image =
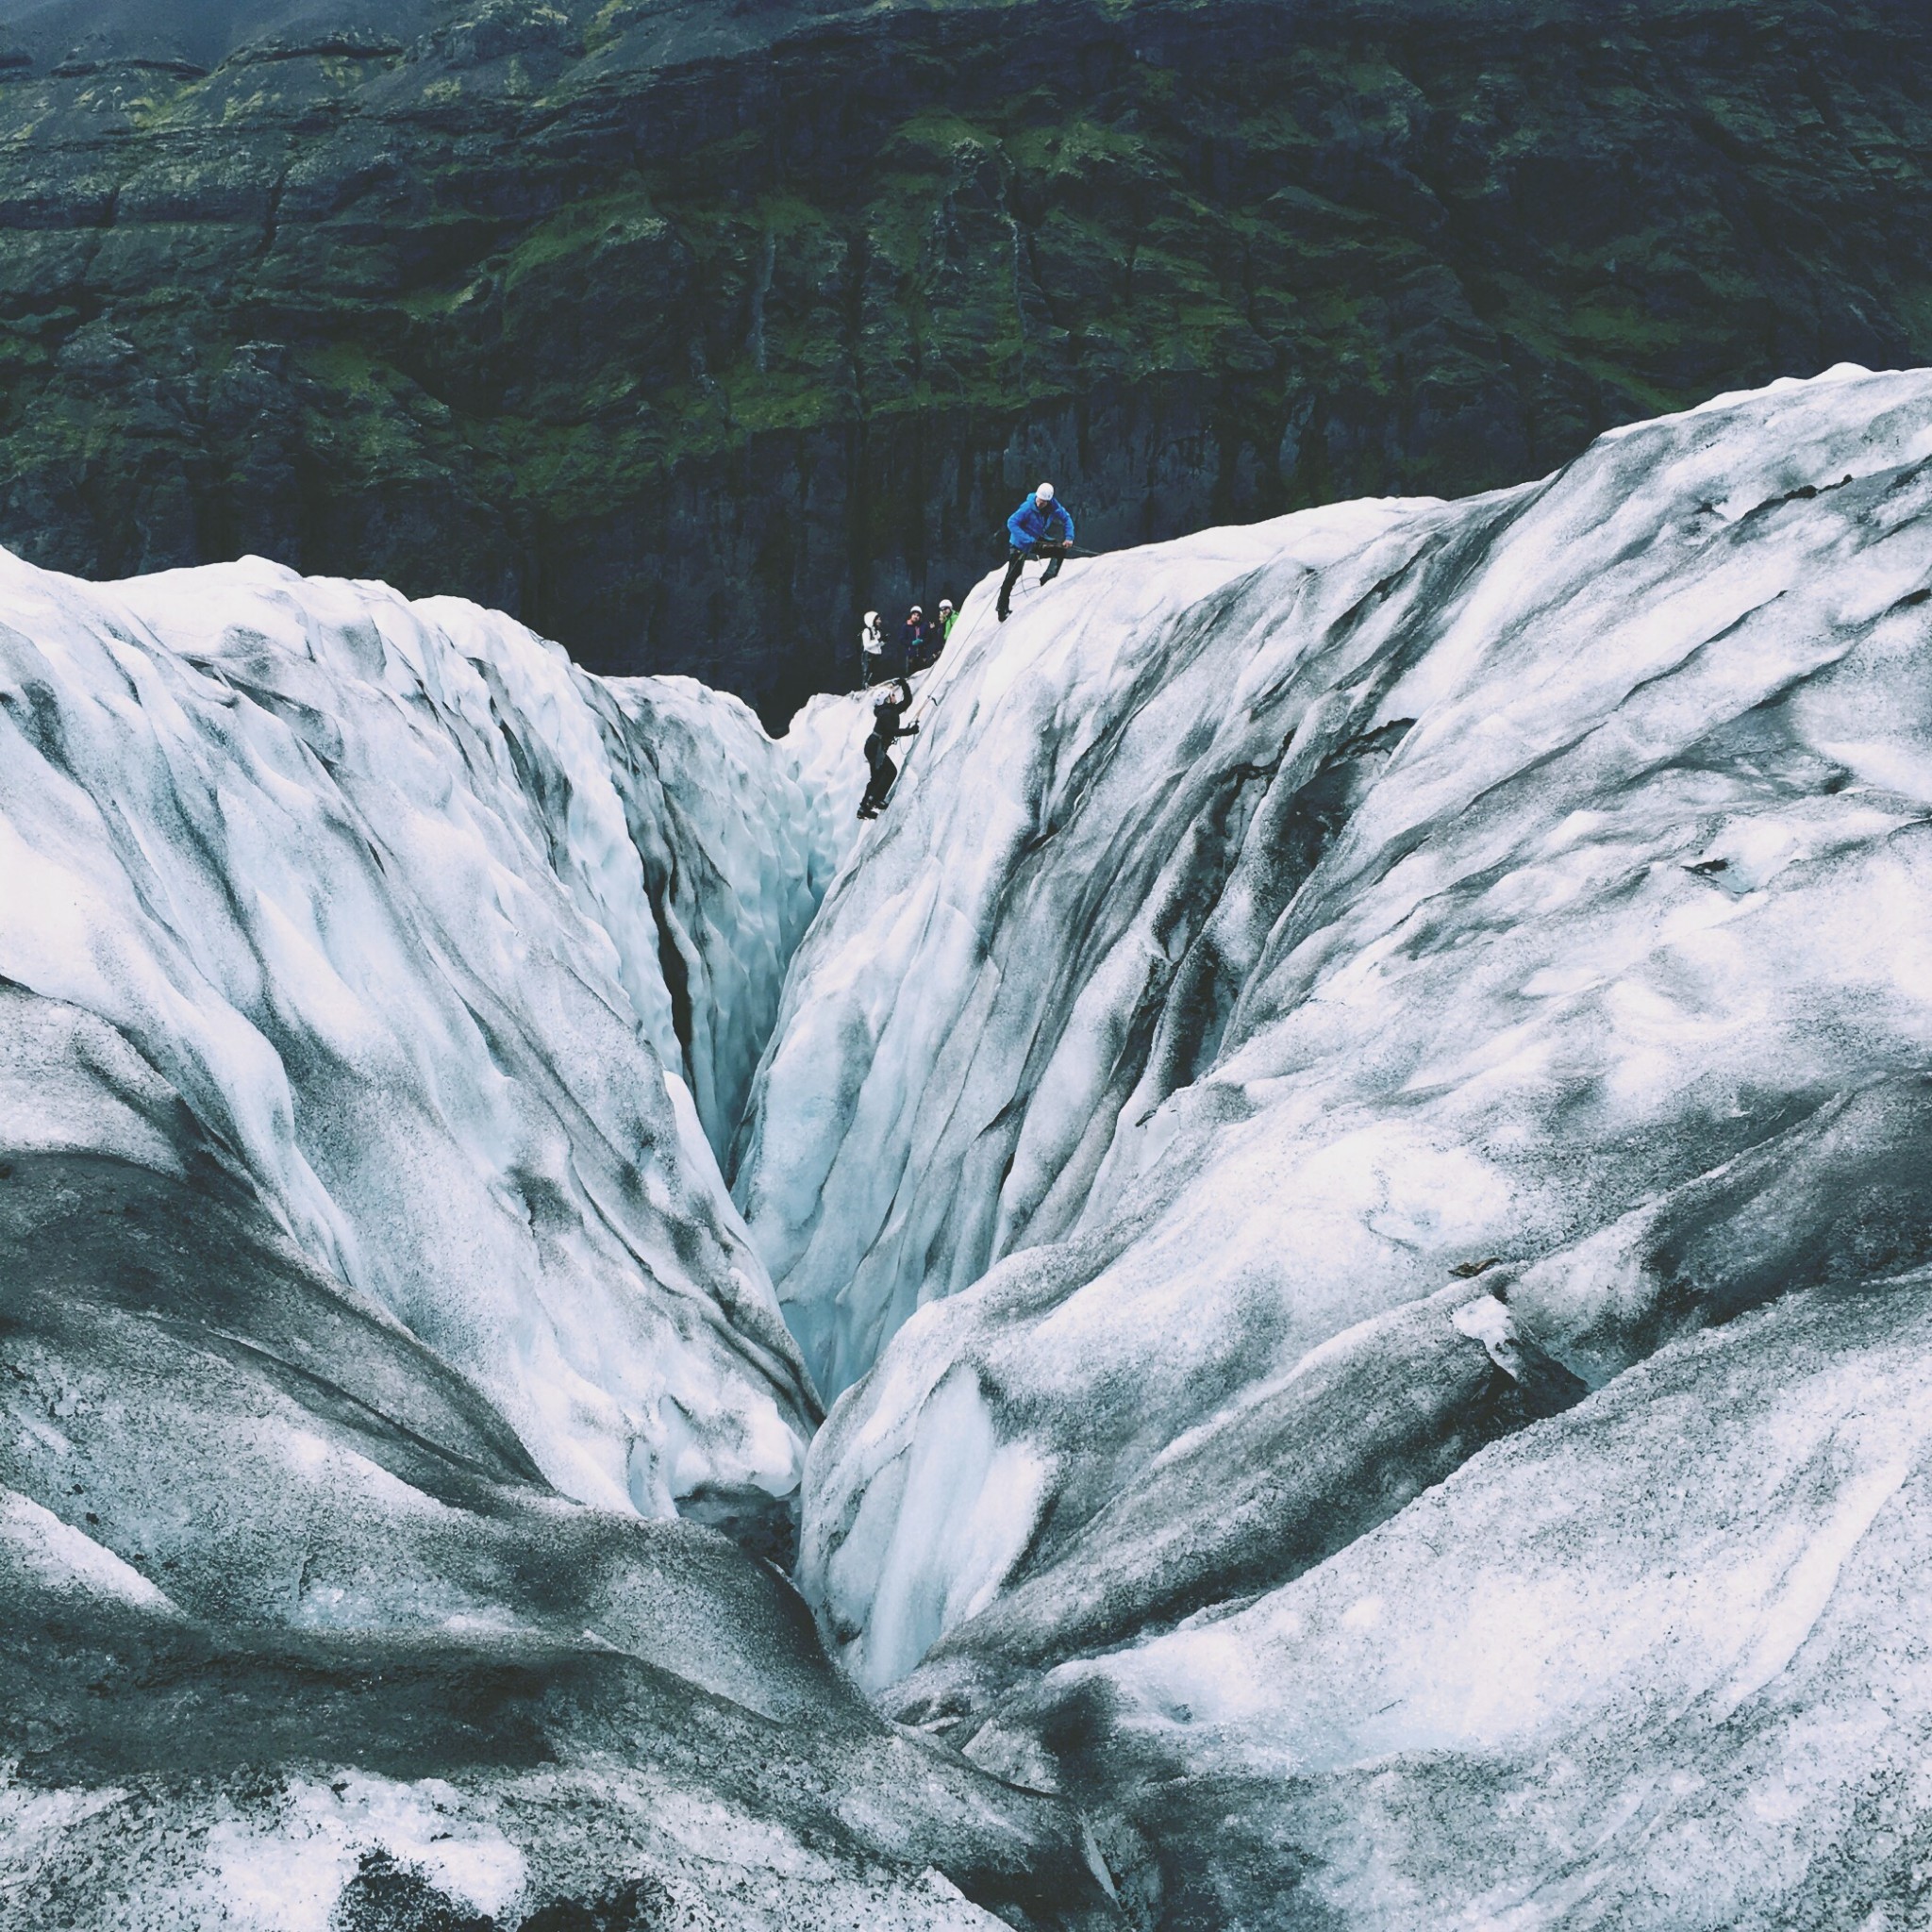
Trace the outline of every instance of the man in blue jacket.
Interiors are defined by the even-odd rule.
[[[1058,573],[1074,542],[1074,527],[1071,515],[1056,498],[1053,484],[1043,481],[1007,521],[1010,548],[1008,569],[996,604],[998,620],[1003,623],[1008,618],[1011,594],[1027,559],[1045,555],[1051,558],[1041,581],[1049,583]]]

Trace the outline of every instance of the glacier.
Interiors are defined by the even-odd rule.
[[[505,617],[258,562],[90,587],[0,556],[0,1926],[365,1928],[662,1924],[922,1927],[1113,1923],[1085,1831],[1068,1810],[880,1721],[834,1668],[772,1557],[789,1557],[800,1467],[820,1407],[718,1166],[776,1009],[782,973],[834,864],[796,770],[742,705],[679,679],[600,682]]]
[[[258,563],[82,588],[8,558],[0,564],[0,696],[9,741],[0,778],[6,922],[0,954],[12,1016],[8,1142],[23,1155],[84,1147],[186,1174],[200,1164],[243,1183],[307,1260],[391,1316],[487,1391],[551,1482],[575,1498],[665,1515],[683,1498],[791,1494],[816,1407],[758,1260],[721,1193],[708,1124],[723,1144],[762,1047],[787,958],[812,911],[803,806],[745,708],[691,685],[598,687],[508,621],[465,606],[408,603],[381,588],[308,584]]]
[[[1613,433],[1551,478],[1475,499],[1352,503],[1070,565],[995,623],[991,579],[967,598],[883,817],[858,823],[866,695],[822,695],[774,741],[740,703],[681,678],[600,680],[503,615],[260,562],[90,586],[0,557],[0,1932],[67,1921],[175,1932],[637,1932],[641,1926],[1160,1928],[1900,1927],[1924,1921],[1932,1843],[1923,1600],[1932,1377],[1932,374],[1840,370]]]
[[[1932,375],[1842,370],[1614,433],[1543,482],[1471,500],[1364,502],[1076,565],[997,626],[984,585],[966,605],[892,810],[836,878],[794,960],[741,1141],[733,1191],[831,1414],[809,1453],[798,1579],[828,1641],[882,1707],[1019,1784],[1073,1796],[1094,1827],[1129,1921],[1146,1926],[1916,1924],[1932,1830],[1921,1755],[1932,1705],[1912,1621],[1925,1507],[1924,1344],[1932,1256]]]

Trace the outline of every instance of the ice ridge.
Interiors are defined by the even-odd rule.
[[[175,1931],[207,1923],[1131,1927],[1883,1925],[1913,1922],[1932,1843],[1922,1593],[1932,1541],[1932,375],[1838,371],[1616,433],[1550,479],[1474,500],[1357,503],[1074,565],[995,624],[988,584],[968,599],[885,817],[854,822],[864,697],[818,699],[774,745],[741,707],[681,679],[595,680],[507,618],[253,563],[94,588],[0,561],[0,1932],[65,1913]]]
[[[735,1193],[831,1412],[809,1455],[799,1577],[828,1640],[886,1707],[1016,1781],[1078,1796],[1138,1924],[1870,1924],[1929,1824],[1913,1756],[1932,1690],[1897,1646],[1924,1559],[1932,1177],[1932,374],[1841,370],[1618,432],[1543,482],[1460,503],[1366,502],[1075,565],[996,625],[984,585],[967,603],[894,806],[839,875],[794,959],[742,1132]]]
[[[495,1400],[546,1476],[570,1496],[659,1514],[707,1495],[788,1496],[816,1412],[809,1384],[716,1171],[772,1019],[786,960],[814,907],[808,818],[791,766],[741,705],[680,679],[600,683],[508,619],[447,600],[412,605],[382,587],[311,581],[258,561],[91,588],[0,557],[0,846],[8,915],[0,924],[0,966],[10,1003],[8,1141],[14,1152],[112,1151],[186,1171],[199,1160],[242,1178],[308,1262],[428,1343]],[[132,1056],[146,1118],[136,1126],[110,1062]]]
[[[835,862],[789,752],[739,704],[680,680],[598,681],[507,618],[366,585],[308,580],[260,562],[92,588],[0,557],[0,1932],[63,1924],[191,1932],[207,1927],[707,1925],[956,1932],[1007,1923],[1086,1932],[1119,1923],[1073,1811],[880,1720],[831,1663],[784,1574],[815,1396],[717,1167],[774,1009],[785,961]]]

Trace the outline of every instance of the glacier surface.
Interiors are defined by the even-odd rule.
[[[679,679],[603,683],[501,616],[252,563],[92,588],[0,557],[0,1926],[346,1928],[961,1925],[1113,1924],[1088,1841],[1067,1808],[881,1723],[831,1665],[795,1592],[711,1524],[781,1554],[817,1400],[718,1171],[796,942],[830,869],[792,757],[741,706]]]
[[[1072,566],[998,625],[982,585],[917,700],[923,727],[885,816],[857,823],[866,697],[818,698],[774,745],[742,707],[681,679],[599,681],[504,617],[256,563],[90,587],[0,558],[0,1932],[68,1921],[175,1932],[636,1932],[641,1927],[1860,1927],[1922,1924],[1932,1860],[1932,1698],[1919,1583],[1932,1556],[1932,375],[1840,371],[1617,433],[1544,482],[1467,502],[1364,502]]]
[[[762,1270],[721,1192],[708,1125],[724,1145],[764,1039],[787,957],[811,912],[802,801],[745,708],[689,684],[599,686],[508,621],[460,604],[410,605],[380,587],[308,583],[260,563],[89,588],[1,559],[0,758],[0,967],[11,1002],[8,1139],[17,1151],[108,1150],[188,1172],[199,1161],[242,1178],[307,1260],[394,1318],[488,1392],[552,1483],[577,1499],[662,1514],[700,1492],[789,1494],[814,1407]],[[118,1141],[93,1124],[125,1098],[91,1042],[106,1034],[157,1089]]]
[[[830,891],[796,958],[741,1136],[734,1191],[831,1414],[809,1454],[799,1578],[829,1641],[885,1707],[1017,1782],[1074,1796],[1094,1824],[1129,1919],[1144,1926],[1917,1924],[1932,1843],[1932,1690],[1913,1612],[1924,1556],[1926,1325],[1932,1307],[1932,375],[1842,370],[1616,433],[1545,482],[1465,502],[1367,502],[1081,564],[995,626],[984,586],[966,606],[892,809]]]

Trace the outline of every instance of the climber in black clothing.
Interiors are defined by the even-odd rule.
[[[902,630],[901,660],[904,671],[910,673],[923,669],[926,632],[926,623],[922,607],[913,604]]]
[[[911,703],[911,687],[902,675],[889,684],[874,707],[874,726],[865,742],[864,752],[870,770],[870,778],[857,815],[863,819],[876,818],[897,775],[897,768],[890,756],[890,748],[898,738],[917,735],[919,726],[902,724],[903,712]]]

